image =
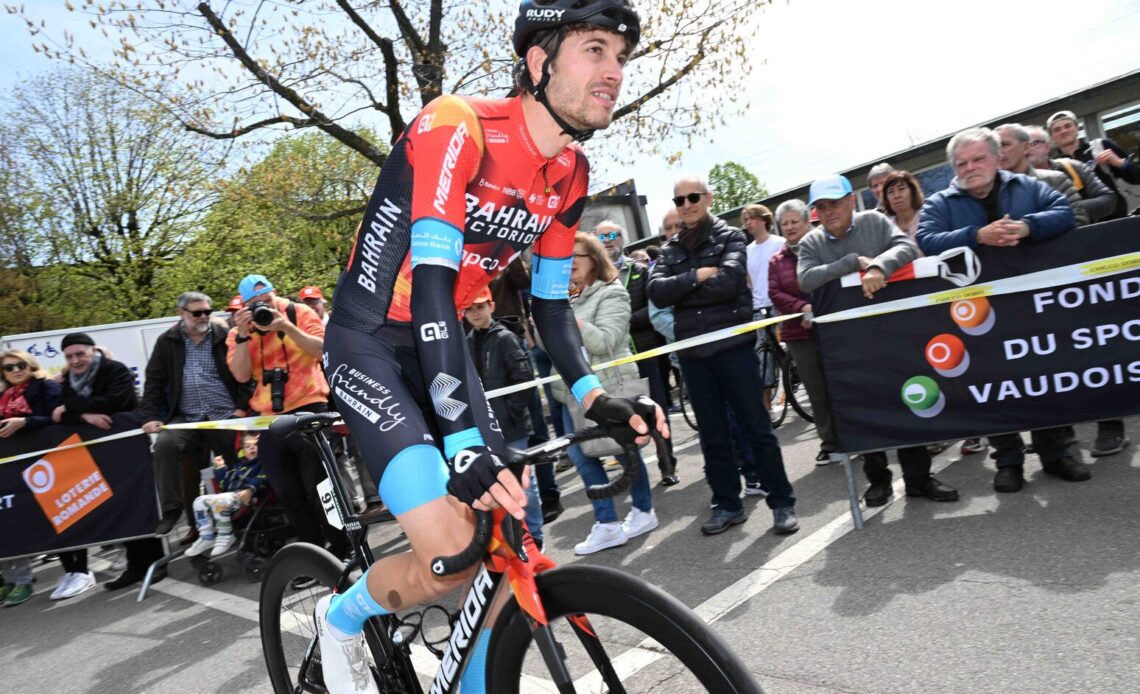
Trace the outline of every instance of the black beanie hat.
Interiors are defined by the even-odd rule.
[[[79,332],[81,333],[71,333],[64,336],[61,342],[61,351],[72,345],[81,345],[94,346],[95,344],[93,339],[88,334]]]

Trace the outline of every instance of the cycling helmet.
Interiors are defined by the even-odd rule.
[[[640,18],[628,0],[522,0],[513,35],[513,47],[520,58],[525,56],[526,51],[535,35],[544,31],[575,24],[585,24],[611,30],[621,34],[632,44],[636,45],[640,37]]]

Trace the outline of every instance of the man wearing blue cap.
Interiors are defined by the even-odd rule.
[[[878,210],[855,213],[856,201],[850,181],[842,175],[832,175],[813,181],[810,187],[810,203],[820,215],[821,225],[804,236],[801,241],[797,274],[802,291],[811,292],[852,272],[863,271],[862,291],[869,300],[887,284],[887,277],[920,255],[913,241]],[[959,496],[957,491],[930,475],[931,457],[925,446],[898,449],[898,455],[906,486],[906,494],[938,501],[957,501]],[[864,454],[864,472],[871,484],[863,497],[869,507],[885,505],[893,493],[886,452]]]
[[[327,411],[329,385],[321,368],[325,328],[318,314],[306,305],[277,297],[272,283],[263,275],[251,274],[242,279],[238,288],[244,306],[234,314],[234,325],[228,336],[227,364],[238,382],[253,382],[256,388],[250,400],[250,408],[263,415]],[[301,540],[322,546],[327,542],[334,554],[344,556],[349,551],[346,538],[327,523],[317,496],[316,485],[326,477],[316,449],[297,437],[282,441],[266,435],[260,442],[259,459],[294,528]]]

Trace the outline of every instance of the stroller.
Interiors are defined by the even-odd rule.
[[[232,519],[237,540],[234,547],[219,557],[212,557],[207,554],[192,557],[191,562],[196,570],[199,582],[205,586],[215,585],[224,578],[223,565],[218,561],[235,554],[246,580],[252,583],[260,582],[264,568],[269,559],[295,534],[288,522],[283,508],[278,505],[275,495],[270,492],[250,506],[242,508],[235,512]]]

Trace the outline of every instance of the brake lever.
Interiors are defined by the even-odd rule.
[[[510,515],[506,514],[501,524],[501,528],[503,536],[508,545],[524,563],[529,560],[524,545],[524,533],[521,521]]]

